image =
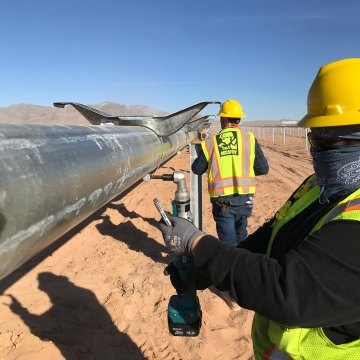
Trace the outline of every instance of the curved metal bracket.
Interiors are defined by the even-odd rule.
[[[116,125],[123,126],[143,126],[153,131],[160,136],[167,136],[176,132],[184,126],[188,122],[196,120],[195,116],[206,106],[209,104],[221,104],[221,101],[203,101],[169,115],[163,116],[114,116],[88,106],[82,104],[71,102],[54,102],[54,107],[64,108],[67,105],[71,105],[78,111],[93,125],[101,125],[99,124],[110,122]]]

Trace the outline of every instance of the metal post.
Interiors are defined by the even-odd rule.
[[[284,127],[283,130],[283,142],[285,146],[286,143],[286,127]]]
[[[190,169],[190,207],[193,218],[193,222],[195,226],[197,226],[201,231],[203,228],[203,220],[202,213],[203,209],[202,200],[202,176],[195,175]],[[191,170],[191,165],[198,155],[201,150],[201,146],[198,142],[197,144],[192,143],[189,144],[190,164],[190,168]]]

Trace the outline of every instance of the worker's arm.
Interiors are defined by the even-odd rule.
[[[236,248],[198,230],[189,220],[174,217],[172,227],[159,223],[166,246],[176,255],[192,253],[196,281],[199,288],[205,288],[213,284],[229,291],[234,299],[243,307],[254,311],[270,319],[288,326],[303,327],[323,327],[327,335],[332,334],[332,340],[342,342],[355,337],[360,338],[360,289],[358,285],[360,277],[360,243],[359,238],[360,222],[352,220],[339,220],[330,222],[304,240],[299,228],[299,234],[292,234],[290,230],[283,234],[274,246],[277,258],[251,252],[242,248]],[[307,214],[302,214],[304,222]],[[318,211],[316,207],[318,203],[314,203],[314,208]]]
[[[254,167],[254,171],[256,176],[263,175],[267,174],[269,170],[269,165],[267,160],[263,153],[263,152],[256,138],[255,140],[255,154]]]
[[[267,222],[260,227],[253,233],[248,236],[245,240],[241,241],[237,248],[245,249],[252,253],[266,254],[269,242],[271,237],[272,231],[272,227],[273,218]],[[193,250],[202,236],[198,236],[194,241],[192,245]]]
[[[360,243],[359,239],[360,227],[360,222],[354,221],[334,221],[329,223],[306,240],[302,244],[286,254],[282,263],[265,255],[252,253],[244,249],[236,248],[222,242],[210,235],[202,236],[195,240],[192,245],[192,251],[195,271],[208,279],[212,283],[220,286],[224,289],[229,290],[240,306],[253,310],[266,317],[288,326],[313,327],[333,327],[356,322],[360,322],[360,289],[359,285],[360,273]],[[360,332],[360,326],[355,331]]]
[[[245,240],[241,241],[237,247],[242,248],[254,253],[258,253],[265,254],[268,246],[272,231],[272,227],[271,227],[273,220],[270,220],[257,229],[254,233],[250,234]]]
[[[193,162],[191,166],[192,172],[197,175],[201,175],[205,173],[207,171],[208,167],[208,162],[206,158],[202,149],[201,149],[198,155],[198,156]]]

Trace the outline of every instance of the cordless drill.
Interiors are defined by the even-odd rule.
[[[199,300],[197,296],[195,282],[193,276],[193,268],[192,257],[189,255],[179,255],[175,257],[174,264],[182,281],[187,285],[187,290],[182,294],[172,295],[169,301],[168,308],[168,324],[170,333],[175,336],[198,336],[201,325],[201,318],[202,314]],[[167,181],[174,181],[177,185],[177,189],[175,193],[175,198],[172,202],[173,215],[193,221],[190,210],[190,195],[186,185],[184,173],[176,171],[172,174],[166,174],[158,176],[151,174],[151,178],[160,179]],[[156,206],[158,201],[155,198],[154,202]]]

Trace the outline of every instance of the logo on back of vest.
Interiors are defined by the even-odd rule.
[[[238,155],[238,135],[236,131],[226,131],[228,132],[221,133],[217,135],[216,134],[216,139],[219,152],[220,156],[234,155]]]

